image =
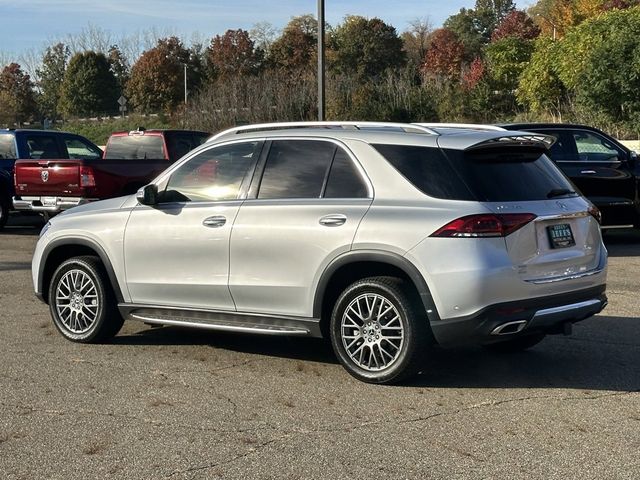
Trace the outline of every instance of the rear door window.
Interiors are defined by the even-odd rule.
[[[60,150],[56,137],[51,135],[44,135],[39,134],[35,135],[26,135],[26,142],[28,149],[30,159],[60,159],[65,157]]]
[[[367,187],[352,160],[346,152],[342,148],[338,148],[333,158],[325,189],[324,198],[368,198],[368,193]]]
[[[0,134],[0,159],[16,159],[17,157],[15,138],[12,134]]]
[[[320,198],[327,173],[336,150],[337,146],[331,142],[312,140],[277,140],[272,143],[266,163],[258,194],[258,199],[299,198]]]

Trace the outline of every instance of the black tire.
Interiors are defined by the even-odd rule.
[[[546,335],[543,333],[536,333],[532,334],[494,343],[482,345],[483,347],[489,350],[500,353],[515,353],[523,351],[536,345],[544,339]]]
[[[56,270],[52,278],[49,289],[49,303],[51,315],[55,326],[62,335],[69,340],[81,343],[100,343],[112,339],[120,330],[124,321],[117,308],[117,303],[103,265],[97,257],[89,256],[82,256],[69,259],[62,263]]]
[[[428,320],[417,293],[404,280],[393,277],[371,277],[357,281],[345,289],[335,303],[330,322],[330,335],[333,348],[339,361],[352,376],[367,383],[388,384],[397,383],[414,375],[419,371],[433,342]],[[375,302],[368,312],[355,320],[351,318],[359,301],[362,308],[368,308],[361,303],[366,300]],[[388,310],[389,305],[396,309],[385,315],[380,315],[381,309]],[[390,320],[391,315],[399,318],[396,320]],[[388,358],[382,352],[383,348],[387,352]],[[349,311],[349,320],[344,314]],[[401,340],[396,340],[399,331]],[[376,316],[372,317],[372,310]],[[356,323],[361,325],[355,328]]]
[[[10,211],[10,201],[6,198],[0,198],[0,229],[2,229],[6,224],[8,220]]]

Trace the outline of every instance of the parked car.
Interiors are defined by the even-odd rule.
[[[484,125],[449,123],[420,123],[440,131],[462,129],[516,130],[534,132],[552,136],[557,140],[551,147],[548,155],[571,180],[576,187],[602,212],[602,228],[607,229],[640,227],[640,161],[637,153],[629,149],[614,138],[598,129],[584,125],[547,123],[521,123],[494,125]]]
[[[558,140],[552,145],[549,155],[567,175],[581,192],[598,207],[602,214],[602,228],[640,228],[640,166],[637,153],[629,149],[609,135],[598,129],[584,125],[562,124],[518,123],[500,125],[507,130],[524,130],[553,136]]]
[[[146,130],[141,128],[130,132],[116,132],[110,136],[103,154],[78,137],[71,143],[60,140],[56,143],[52,134],[49,141],[51,150],[45,156],[31,153],[30,160],[17,160],[15,167],[15,196],[13,203],[15,209],[52,213],[57,213],[75,206],[101,199],[106,199],[133,193],[189,151],[204,142],[211,134],[204,132],[180,130]],[[38,137],[41,142],[51,132],[46,132]]]
[[[552,137],[524,132],[466,130],[440,134],[429,128],[406,124],[347,122],[248,125],[220,133],[131,196],[83,205],[54,218],[44,227],[34,253],[32,273],[36,294],[48,304],[55,326],[64,337],[75,342],[103,342],[116,335],[126,318],[153,324],[272,335],[329,337],[339,360],[352,376],[370,383],[394,383],[417,372],[434,344],[478,343],[498,351],[517,351],[533,346],[549,334],[570,333],[572,324],[600,312],[607,303],[605,292],[607,256],[592,205],[577,192],[546,155]]]
[[[14,193],[14,167],[17,159],[30,159],[45,162],[52,162],[72,159],[76,153],[83,155],[94,156],[98,158],[102,155],[102,151],[87,139],[78,135],[66,132],[23,129],[1,129],[0,134],[0,229],[4,226],[7,220],[11,206]]]

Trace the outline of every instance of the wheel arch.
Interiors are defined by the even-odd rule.
[[[351,251],[338,257],[328,265],[322,274],[316,288],[313,306],[313,317],[320,319],[323,336],[327,331],[329,318],[332,306],[339,295],[348,285],[362,278],[381,275],[397,276],[403,278],[411,284],[420,298],[429,322],[437,321],[439,317],[428,286],[424,278],[415,265],[405,258],[395,253],[371,250],[364,250],[360,251]]]
[[[124,297],[111,262],[104,249],[96,242],[87,238],[62,238],[51,242],[44,250],[39,266],[38,285],[37,291],[41,294],[44,301],[48,304],[48,293],[51,280],[55,271],[60,264],[69,258],[86,255],[97,256],[106,270],[112,290],[119,304],[124,302]]]

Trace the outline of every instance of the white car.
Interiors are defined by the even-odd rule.
[[[409,124],[346,122],[312,122],[308,123],[252,125],[226,130],[188,154],[135,195],[78,206],[52,219],[42,232],[32,261],[35,292],[49,305],[55,326],[68,339],[80,342],[104,341],[117,334],[125,318],[148,323],[261,334],[330,337],[338,359],[352,375],[366,382],[395,383],[417,372],[434,344],[478,343],[503,352],[529,348],[551,333],[570,333],[572,324],[600,312],[606,305],[605,287],[607,256],[597,220],[597,211],[545,155],[553,140],[549,136],[514,131],[451,129],[441,134],[427,127]]]

